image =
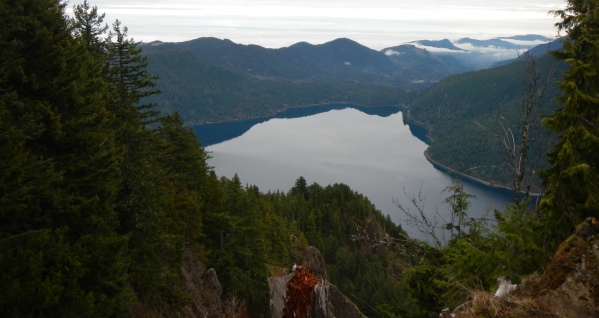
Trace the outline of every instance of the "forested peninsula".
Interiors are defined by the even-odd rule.
[[[367,198],[343,184],[309,184],[300,175],[288,191],[264,192],[254,185],[243,185],[238,177],[218,177],[205,161],[210,157],[185,122],[203,119],[204,110],[222,120],[273,112],[250,97],[242,107],[225,108],[226,101],[206,98],[197,109],[189,107],[179,114],[172,106],[177,101],[160,93],[163,88],[189,90],[188,83],[161,85],[177,77],[155,76],[149,63],[159,57],[145,54],[140,43],[133,40],[121,20],[107,23],[99,9],[86,1],[73,7],[73,16],[66,15],[67,4],[57,0],[0,1],[0,166],[0,312],[7,317],[238,317],[301,316],[438,317],[443,312],[461,317],[496,316],[565,317],[596,316],[599,312],[597,295],[599,218],[599,125],[597,116],[599,85],[599,47],[595,1],[568,1],[565,9],[553,13],[562,20],[556,26],[569,36],[554,57],[566,64],[556,85],[556,107],[547,110],[542,126],[552,139],[544,168],[527,168],[540,174],[545,191],[537,207],[529,204],[525,195],[488,218],[471,218],[468,213],[470,198],[459,180],[445,191],[451,212],[450,220],[429,219],[415,200],[397,205],[416,204],[405,217],[422,229],[426,242],[410,238],[401,226],[376,209]],[[338,68],[335,78],[352,78],[352,85],[329,86],[319,63],[289,82],[246,76],[220,69],[215,74],[233,79],[231,85],[242,92],[272,94],[257,81],[267,81],[283,93],[289,88],[317,87],[325,101],[331,98],[363,104],[404,105],[417,120],[428,125],[435,142],[429,150],[433,159],[444,152],[443,136],[450,130],[459,131],[446,116],[463,117],[485,132],[500,117],[499,130],[523,136],[510,147],[527,150],[527,163],[536,163],[534,143],[524,143],[533,130],[504,129],[524,118],[506,105],[521,105],[520,91],[512,92],[511,85],[528,78],[525,70],[512,82],[504,81],[512,69],[526,70],[526,60],[489,70],[454,76],[423,91],[412,91],[389,61],[345,38],[330,45],[317,47],[325,58],[333,47],[353,48],[352,54],[369,56],[368,75],[358,69]],[[487,149],[465,130],[461,139],[452,139],[459,152]],[[480,99],[492,100],[507,112],[490,116],[477,106]],[[442,90],[459,84],[469,92],[456,109],[455,98]],[[525,86],[524,95],[532,90],[531,106],[544,105],[542,86]],[[515,169],[515,183],[526,189],[522,170]],[[493,296],[500,283],[508,285],[506,293]],[[302,43],[291,50],[300,59],[299,51],[310,47]],[[272,96],[272,107],[280,107],[281,96]],[[512,282],[521,287],[507,299],[502,297],[513,290]],[[494,92],[495,96],[477,93],[484,90]],[[508,90],[515,98],[501,98]],[[320,80],[309,83],[303,75]]]

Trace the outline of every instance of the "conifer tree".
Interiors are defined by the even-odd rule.
[[[167,197],[170,202],[169,210],[172,211],[169,218],[171,227],[170,232],[174,235],[180,236],[182,248],[198,248],[202,235],[202,207],[204,199],[203,191],[207,183],[208,169],[206,162],[208,155],[202,148],[200,143],[193,132],[184,127],[180,114],[176,113],[161,118],[160,125],[157,129],[157,134],[162,144],[161,155],[158,159],[162,168],[165,172],[168,183],[169,193]]]
[[[73,6],[73,11],[74,17],[71,22],[73,30],[74,37],[79,39],[84,42],[89,51],[92,51],[100,55],[105,55],[104,48],[104,42],[102,38],[108,29],[108,25],[104,23],[105,14],[99,14],[96,6],[91,7],[87,0],[85,0],[82,4]]]
[[[113,149],[114,139],[108,127],[111,117],[106,107],[107,86],[89,54],[72,35],[64,11],[64,6],[57,1],[2,1],[3,28],[0,32],[1,61],[0,74],[0,147],[12,158],[2,162],[0,199],[2,203],[0,229],[2,288],[0,300],[0,312],[9,316],[112,316],[126,313],[134,297],[127,289],[127,259],[124,248],[125,237],[117,234],[118,219],[114,209],[114,200],[118,187],[117,155]]]
[[[112,29],[108,36],[107,44],[109,53],[108,70],[110,82],[115,90],[113,110],[117,115],[121,121],[126,122],[130,124],[135,123],[141,125],[145,125],[157,121],[159,112],[153,109],[155,105],[151,103],[139,103],[143,98],[160,92],[153,89],[157,78],[149,73],[147,69],[147,58],[142,53],[139,43],[128,37],[128,27],[121,27],[121,22],[117,19],[112,25]]]
[[[117,146],[123,154],[120,166],[122,181],[116,202],[116,208],[119,214],[120,232],[129,236],[129,249],[133,264],[130,268],[131,284],[144,301],[161,291],[178,303],[180,298],[170,293],[175,291],[173,283],[179,281],[182,239],[178,226],[177,207],[170,196],[173,184],[168,182],[172,172],[163,166],[164,162],[175,159],[173,153],[165,153],[169,147],[162,146],[167,140],[160,140],[159,131],[149,126],[160,120],[154,104],[144,103],[143,98],[159,92],[153,89],[155,77],[148,72],[146,59],[143,55],[138,43],[128,37],[126,27],[122,27],[120,21],[116,20],[112,25],[106,44],[108,54],[107,65],[108,81],[112,91],[109,109],[115,117],[111,127],[117,133]]]
[[[265,313],[268,309],[268,287],[265,280],[267,276],[265,248],[265,230],[262,217],[259,213],[260,205],[258,188],[252,187],[244,191],[239,178],[236,174],[231,180],[222,177],[221,182],[224,194],[224,204],[229,223],[229,228],[223,239],[223,248],[215,252],[213,257],[215,266],[220,269],[221,279],[227,287],[227,292],[245,297],[252,312],[257,313]]]
[[[558,100],[563,105],[545,120],[546,126],[558,134],[559,140],[549,154],[550,168],[542,174],[547,188],[542,199],[540,209],[550,228],[552,243],[554,247],[572,232],[574,226],[586,217],[591,216],[599,217],[599,38],[599,2],[594,1],[569,0],[566,9],[553,12],[555,16],[562,18],[556,25],[560,31],[565,30],[568,36],[564,41],[563,52],[556,53],[557,57],[569,63],[569,69],[565,71],[560,83],[562,95]]]

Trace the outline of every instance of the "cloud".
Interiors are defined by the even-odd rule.
[[[554,20],[546,14],[548,10],[563,8],[564,4],[536,3],[522,3],[518,0],[504,0],[500,4],[469,0],[455,0],[450,3],[439,0],[426,0],[415,2],[388,0],[320,0],[256,0],[252,1],[232,0],[97,0],[93,2],[101,12],[106,12],[107,23],[117,18],[129,27],[129,34],[138,40],[149,42],[154,40],[171,41],[181,41],[207,36],[230,39],[243,44],[256,44],[268,47],[281,47],[304,41],[316,44],[326,42],[339,37],[348,37],[374,49],[393,46],[413,40],[450,38],[455,39],[467,36],[483,38],[529,33],[541,34],[547,36],[554,33]]]

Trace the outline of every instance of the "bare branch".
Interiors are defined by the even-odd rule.
[[[424,204],[426,199],[422,194],[422,184],[417,194],[413,192],[414,193],[409,194],[404,187],[403,192],[412,207],[416,209],[416,211],[411,210],[409,206],[404,206],[399,199],[393,197],[393,203],[403,212],[406,217],[403,221],[419,230],[418,231],[422,233],[425,239],[429,244],[433,244],[437,247],[441,247],[445,241],[443,237],[439,237],[437,231],[445,227],[439,224],[439,219],[446,223],[437,210],[435,214],[431,219],[425,212]]]

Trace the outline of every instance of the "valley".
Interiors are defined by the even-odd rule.
[[[435,41],[423,40],[375,51],[349,39],[338,39],[318,46],[303,42],[282,49],[269,49],[254,45],[240,45],[227,40],[204,38],[178,43],[152,42],[141,46],[148,57],[150,71],[158,76],[157,86],[163,93],[149,97],[148,101],[159,105],[163,112],[179,112],[187,125],[233,121],[270,116],[288,108],[345,103],[366,107],[383,106],[400,107],[406,114],[408,119],[428,129],[427,134],[431,141],[428,153],[430,158],[460,172],[490,183],[511,187],[499,136],[503,136],[505,127],[516,128],[521,115],[524,95],[525,62],[519,56],[522,48],[529,48],[537,61],[537,71],[543,80],[543,108],[535,111],[533,123],[533,137],[537,142],[531,144],[531,171],[538,171],[546,167],[542,155],[555,139],[540,128],[540,116],[549,114],[557,106],[553,101],[557,93],[556,81],[563,66],[545,53],[560,46],[560,41],[550,44],[549,39],[539,36],[527,35],[499,39],[479,40],[465,38],[452,42],[448,40]],[[525,182],[538,192],[540,185],[539,177],[530,175]]]
[[[337,30],[339,38],[320,44],[300,42],[276,50],[207,36],[179,43],[134,41],[124,23],[110,15],[129,12],[144,20],[146,31],[157,30],[171,13],[190,22],[208,10],[212,22],[231,22],[216,12],[191,4],[106,2],[108,16],[86,1],[71,8],[67,2],[31,0],[0,4],[5,22],[0,30],[0,147],[0,312],[9,317],[388,317],[594,317],[598,315],[598,192],[598,53],[596,3],[569,1],[565,9],[552,11],[566,37],[553,41],[533,34],[477,39],[460,32],[460,39],[384,42],[377,51],[348,38],[359,34]],[[501,188],[477,190],[478,184],[448,175],[443,170],[453,170],[485,182],[530,191],[544,190],[541,200],[528,200],[517,191],[488,205]],[[378,5],[377,15],[386,14],[405,25],[422,29],[430,23],[397,17],[390,2]],[[380,16],[363,19],[365,6],[359,5],[345,25],[378,20]],[[482,10],[493,17],[519,17],[509,6],[497,12],[495,4]],[[397,13],[418,12],[430,18],[429,6],[413,3],[420,10]],[[435,10],[454,22],[456,10]],[[262,19],[264,9],[241,14]],[[278,16],[267,21],[278,23],[285,19]],[[279,36],[293,37],[278,28]],[[329,22],[325,16],[310,21]]]

